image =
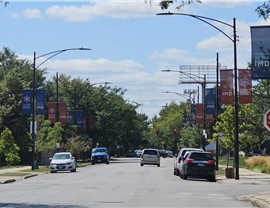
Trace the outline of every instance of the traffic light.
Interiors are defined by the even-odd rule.
[[[177,132],[177,129],[175,128],[172,129],[174,134],[178,133]]]

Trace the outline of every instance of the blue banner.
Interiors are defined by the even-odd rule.
[[[67,112],[68,116],[68,120],[71,125],[76,125],[81,128],[82,128],[83,124],[83,110],[68,110]]]
[[[44,115],[45,113],[45,108],[44,110],[45,106],[44,108],[45,104],[45,90],[43,89],[37,89],[36,92],[36,114],[39,115]]]
[[[213,88],[207,88],[205,93],[206,93],[205,98],[206,102],[205,100],[206,107],[205,112],[207,114],[215,114],[216,98],[216,90]]]
[[[30,116],[32,112],[32,90],[30,89],[24,89],[22,92],[22,113],[25,115]]]
[[[270,35],[269,37],[270,31],[270,26],[251,26],[251,34],[252,64],[252,79],[270,79]]]

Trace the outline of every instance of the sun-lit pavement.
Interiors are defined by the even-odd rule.
[[[217,178],[217,183],[238,184],[269,184],[270,186],[270,174],[266,174],[248,170],[243,168],[239,168],[239,180],[235,180],[234,178],[228,178],[227,179],[225,175],[217,175],[216,180]],[[25,176],[1,176],[1,174],[7,173],[11,173],[23,171],[31,169],[31,167],[27,166],[22,167],[5,169],[0,169],[0,184],[5,184],[22,180],[35,176],[37,176],[40,174],[45,174],[43,173],[34,173],[28,172],[30,173]],[[257,194],[239,196],[238,198],[241,200],[250,200],[254,205],[254,206],[262,208],[270,208],[270,190],[269,192],[255,193]],[[224,168],[223,166],[219,168]]]

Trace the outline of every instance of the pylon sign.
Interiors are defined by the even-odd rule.
[[[264,115],[264,120],[263,118],[264,122],[264,126],[268,129],[266,130],[270,131],[270,108]]]

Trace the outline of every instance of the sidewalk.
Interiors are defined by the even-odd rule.
[[[31,169],[31,166],[24,166],[22,167],[14,168],[0,169],[0,180],[0,184],[4,184],[14,182],[21,180],[23,180],[31,177],[36,176],[39,174],[43,174],[41,173],[25,172],[25,170],[27,170]],[[25,176],[2,176],[1,174],[6,174],[10,173],[12,175],[12,173],[19,172],[20,172],[23,171],[22,173],[25,173]]]
[[[217,179],[217,183],[238,184],[269,184],[270,186],[270,174],[266,174],[249,170],[243,168],[239,168],[239,180],[235,180],[234,178],[228,178],[227,179],[225,175],[217,175],[216,178]],[[266,208],[270,208],[270,190],[269,188],[269,192],[258,193],[249,195],[239,196],[238,199],[241,200],[249,200],[255,207]]]

